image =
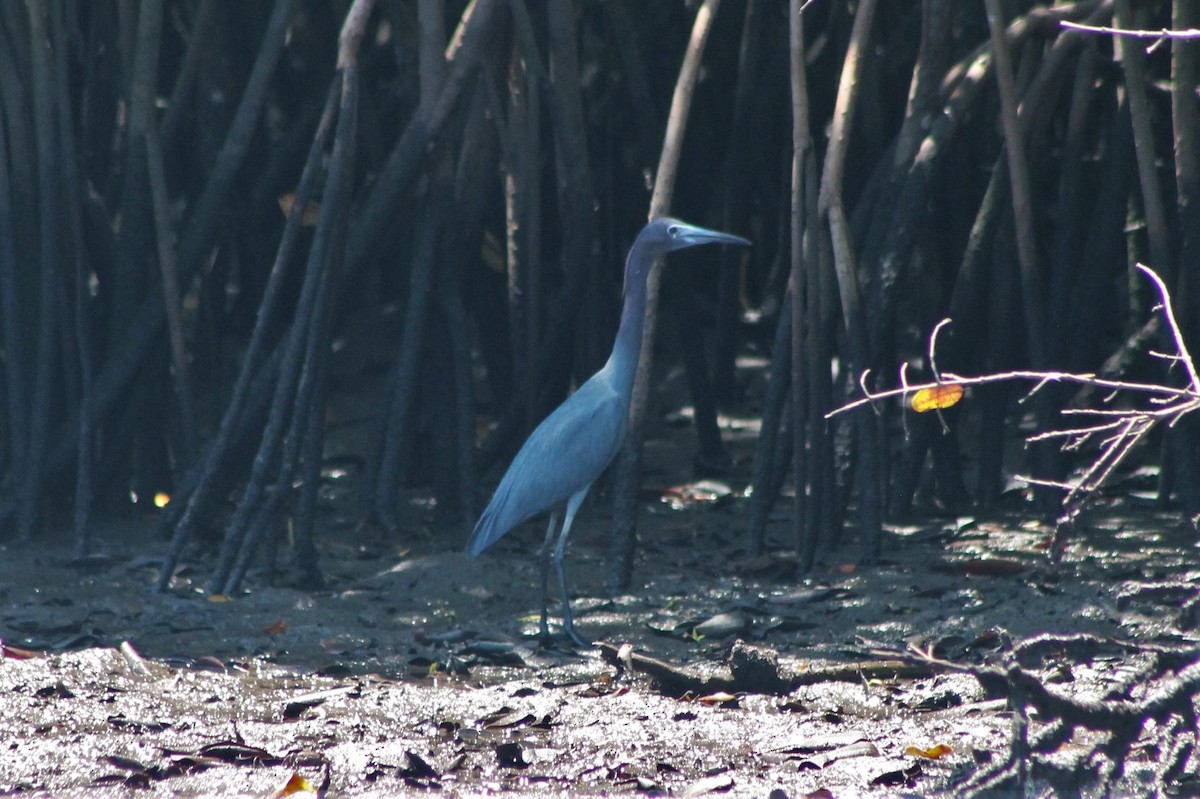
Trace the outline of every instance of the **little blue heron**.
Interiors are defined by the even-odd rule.
[[[589,646],[574,630],[563,566],[564,552],[574,518],[590,488],[620,450],[626,430],[633,384],[639,361],[647,297],[647,277],[653,263],[669,252],[707,243],[751,244],[747,239],[698,227],[667,217],[653,220],[641,230],[630,250],[625,264],[623,307],[613,349],[607,363],[541,423],[522,446],[477,523],[465,551],[473,559],[516,526],[545,511],[551,511],[547,535],[540,551],[542,611],[540,621],[541,640],[548,642],[548,574],[551,549],[561,506],[565,503],[565,517],[553,551],[553,561],[562,599],[564,632],[579,646]]]

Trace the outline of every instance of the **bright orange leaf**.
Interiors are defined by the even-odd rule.
[[[930,759],[938,759],[953,752],[952,748],[946,744],[937,744],[929,748],[923,749],[913,745],[906,748],[905,754]]]
[[[919,390],[913,395],[910,403],[913,410],[919,413],[948,408],[959,402],[963,396],[964,390],[962,386],[957,384],[945,384]]]
[[[299,793],[305,792],[315,794],[317,791],[310,781],[299,773],[293,772],[293,773],[283,788],[274,794],[273,799],[281,799]]]

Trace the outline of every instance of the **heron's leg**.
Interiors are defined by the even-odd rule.
[[[564,632],[570,637],[573,642],[582,647],[590,647],[591,643],[585,640],[575,632],[563,564],[566,545],[572,523],[576,513],[579,509],[589,490],[590,485],[572,495],[567,502],[564,523],[554,551],[554,564],[563,603],[563,622]]]
[[[539,628],[539,635],[542,642],[547,643],[550,639],[548,624],[548,613],[549,595],[548,584],[551,549],[557,527],[558,511],[553,511],[550,515],[548,527],[545,539],[539,551],[541,598],[541,612]]]

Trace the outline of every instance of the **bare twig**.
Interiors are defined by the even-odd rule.
[[[1077,30],[1087,33],[1100,34],[1134,38],[1169,39],[1187,40],[1200,39],[1200,29],[1169,30],[1165,28],[1156,30],[1131,29],[1120,27],[1096,26],[1062,20],[1059,25],[1064,28]]]

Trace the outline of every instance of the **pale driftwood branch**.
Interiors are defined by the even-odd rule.
[[[1168,29],[1148,30],[1090,25],[1063,20],[1059,22],[1061,27],[1088,33],[1136,38],[1165,39],[1177,39],[1181,40],[1200,39],[1200,29],[1172,30]]]

